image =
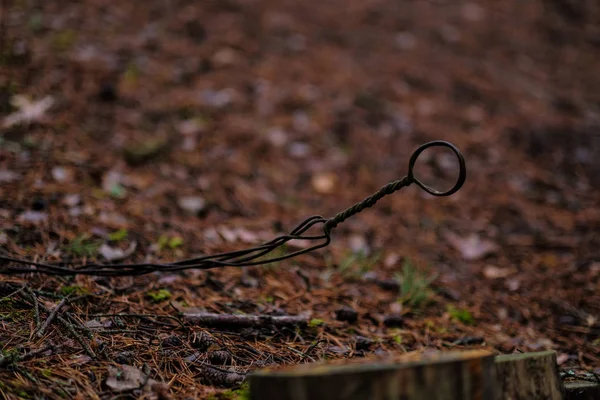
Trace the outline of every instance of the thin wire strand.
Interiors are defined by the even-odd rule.
[[[270,241],[256,247],[240,250],[196,257],[169,263],[97,264],[75,265],[69,261],[50,263],[35,262],[0,254],[0,274],[8,275],[28,273],[40,273],[59,276],[78,275],[113,276],[132,276],[141,275],[157,272],[174,272],[192,269],[207,270],[222,267],[245,267],[273,263],[294,257],[326,247],[331,241],[331,231],[344,221],[367,208],[371,207],[384,197],[414,183],[429,194],[436,196],[448,196],[459,190],[465,182],[466,176],[466,168],[464,158],[461,153],[454,145],[444,141],[433,141],[420,146],[412,155],[409,162],[408,175],[399,180],[388,183],[372,195],[328,219],[318,216],[309,217],[294,228],[289,234],[280,236]],[[413,170],[419,155],[426,149],[434,146],[450,148],[456,154],[459,164],[459,174],[456,183],[450,190],[442,192],[428,186],[415,177]],[[268,258],[263,258],[292,240],[319,242],[308,247],[279,256]],[[317,235],[304,234],[318,224],[322,224],[323,234]]]

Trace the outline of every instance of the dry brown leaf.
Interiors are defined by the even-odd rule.
[[[482,239],[478,234],[472,234],[466,237],[461,237],[449,231],[448,231],[443,235],[450,245],[460,252],[463,258],[468,261],[473,261],[481,259],[488,255],[495,253],[499,250],[499,246],[495,243],[486,239]]]
[[[114,248],[105,243],[99,248],[99,254],[103,256],[107,261],[116,261],[121,260],[131,255],[135,250],[138,244],[134,241],[129,245],[127,249],[124,250],[119,248]]]
[[[326,194],[332,193],[336,187],[337,179],[336,174],[329,172],[322,172],[315,174],[312,178],[312,183],[313,187],[317,193]]]
[[[144,387],[151,387],[159,382],[147,378],[147,375],[142,371],[134,366],[126,365],[121,365],[117,367],[108,366],[109,375],[106,380],[106,384],[110,389],[118,392],[122,392],[137,389]]]
[[[504,278],[508,276],[509,276],[515,272],[514,269],[508,268],[501,268],[491,265],[486,265],[483,270],[483,275],[488,279],[497,279]]]
[[[47,96],[40,100],[36,101],[31,101],[27,96],[21,95],[15,95],[12,99],[11,103],[19,110],[5,117],[3,124],[3,127],[7,128],[24,123],[29,124],[36,122],[42,122],[45,118],[46,112],[51,108],[54,103],[54,99],[50,96]]]

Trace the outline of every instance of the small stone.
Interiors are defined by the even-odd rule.
[[[335,311],[336,317],[338,321],[353,323],[357,321],[358,317],[358,312],[355,310],[349,307],[343,307]]]

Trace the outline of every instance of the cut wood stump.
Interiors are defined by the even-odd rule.
[[[596,400],[600,399],[600,383],[598,383],[587,381],[572,381],[564,383],[565,393],[565,400]]]
[[[481,350],[460,352],[444,352],[411,354],[388,361],[353,362],[345,360],[344,364],[328,363],[307,364],[274,370],[264,369],[250,375],[250,390],[252,399],[269,400],[315,400],[319,399],[336,400],[414,400],[418,399],[439,400],[486,400],[495,399],[494,387],[496,376],[493,353]]]
[[[497,390],[496,391],[496,400],[518,400],[522,399],[533,400],[541,399],[548,400],[563,400],[563,394],[562,384],[558,372],[558,367],[556,361],[556,354],[553,350],[544,352],[526,353],[502,355],[496,357]]]

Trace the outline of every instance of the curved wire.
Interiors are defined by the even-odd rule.
[[[419,147],[411,156],[408,168],[408,175],[399,180],[388,183],[372,195],[328,219],[318,216],[309,217],[298,225],[288,234],[277,237],[272,240],[261,245],[246,249],[208,255],[167,263],[100,264],[96,263],[68,267],[73,262],[45,263],[30,261],[0,254],[0,274],[9,275],[35,272],[50,275],[64,276],[69,275],[124,276],[132,276],[141,275],[157,272],[173,272],[194,269],[206,270],[221,267],[242,267],[253,266],[281,261],[325,247],[331,242],[331,231],[338,225],[352,216],[374,205],[382,198],[414,183],[429,194],[436,196],[448,196],[458,191],[463,185],[466,179],[466,167],[463,155],[455,146],[448,142],[439,140],[427,143]],[[425,149],[436,146],[450,148],[457,157],[459,164],[459,173],[455,185],[447,191],[439,191],[425,184],[415,176],[413,170],[419,156]],[[311,246],[282,255],[269,258],[262,258],[288,242],[294,240],[317,242]],[[318,224],[323,224],[323,233],[319,235],[305,235],[305,233]]]

